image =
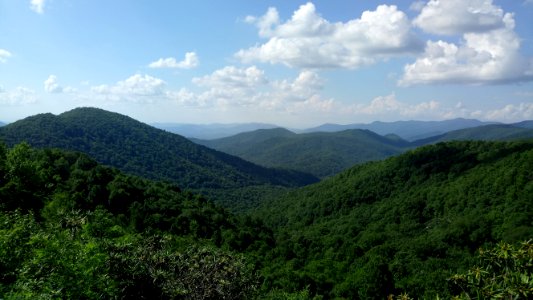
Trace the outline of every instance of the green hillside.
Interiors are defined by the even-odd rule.
[[[234,155],[263,166],[279,168],[286,168],[312,174],[321,178],[333,175],[356,164],[372,160],[379,160],[403,152],[410,144],[396,136],[383,137],[367,130],[360,130],[356,129],[339,132],[319,132],[303,134],[296,134],[281,128],[275,129],[266,129],[243,133],[230,137],[215,140],[201,141],[195,141],[214,149]]]
[[[59,115],[45,114],[33,116],[0,128],[0,139],[4,140],[9,146],[25,141],[36,147],[53,147],[86,153],[101,163],[119,168],[125,172],[153,179],[170,181],[182,187],[206,192],[213,196],[225,200],[224,191],[253,186],[273,186],[294,187],[316,182],[316,178],[310,175],[296,172],[263,168],[236,157],[195,144],[180,136],[157,129],[122,115],[93,108],[79,108]]]
[[[465,266],[474,264],[473,256],[476,249],[502,240],[510,242],[533,238],[533,142],[450,142],[423,147],[383,161],[360,165],[319,183],[293,191],[286,196],[265,205],[258,213],[275,231],[277,248],[265,259],[271,263],[263,270],[267,289],[277,288],[293,291],[308,289],[311,294],[323,295],[327,298],[366,299],[385,299],[387,295],[407,292],[416,298],[435,299],[437,294],[443,299],[449,299],[451,291],[444,282],[455,272],[465,271]]]
[[[505,125],[501,124],[481,126],[477,127],[451,131],[444,134],[412,142],[416,145],[422,145],[432,143],[456,140],[475,140],[498,141],[505,141],[529,139],[533,138],[533,129],[527,127],[530,122],[521,122],[521,123]]]
[[[85,155],[57,150],[36,150],[23,143],[8,150],[0,143],[0,241],[0,299],[246,299],[254,295],[258,278],[254,273],[253,256],[263,256],[272,242],[272,233],[258,222],[235,216],[198,195],[184,192],[174,185],[150,181],[122,173],[114,169],[100,165]],[[246,257],[237,252],[247,252]]]

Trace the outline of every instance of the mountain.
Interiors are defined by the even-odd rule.
[[[274,129],[263,129],[239,134],[234,136],[212,140],[192,140],[198,143],[229,154],[234,155],[263,166],[279,168],[286,168],[312,174],[320,178],[330,176],[356,164],[371,160],[379,160],[403,152],[410,144],[397,136],[384,137],[367,130],[347,130],[340,132],[321,132],[297,134],[282,128]]]
[[[6,124],[2,122],[0,122],[0,127],[3,126],[7,125]]]
[[[183,137],[147,125],[123,115],[94,108],[79,108],[56,116],[52,114],[40,114],[10,124],[0,128],[0,136],[9,146],[25,141],[36,147],[43,148],[53,147],[86,153],[101,163],[118,168],[125,172],[153,179],[169,181],[178,184],[182,187],[202,191],[221,191],[254,186],[278,186],[291,187],[304,185],[318,180],[313,176],[293,171],[278,170],[261,167],[233,156],[195,144]],[[234,199],[225,199],[229,201],[238,201]]]
[[[350,129],[366,129],[382,135],[395,134],[408,141],[412,141],[438,135],[442,134],[449,131],[491,124],[495,122],[482,122],[477,120],[457,118],[456,119],[441,121],[409,121],[381,122],[377,121],[369,124],[350,124],[346,125],[330,124],[325,124],[314,128],[306,129],[305,132],[315,132],[319,131],[328,132],[335,132]]]
[[[276,128],[277,126],[271,124],[257,123],[227,124],[191,124],[169,123],[153,123],[152,125],[157,128],[181,135],[189,138],[204,139],[216,139],[234,135],[243,132],[253,131],[259,129],[263,129]]]
[[[459,140],[471,140],[504,141],[527,139],[533,139],[533,128],[528,128],[529,122],[522,122],[517,125],[513,124],[502,124],[488,125],[451,131],[444,134],[416,141],[412,142],[416,145],[422,145],[446,141]],[[522,126],[524,127],[517,127]]]
[[[533,129],[533,120],[526,120],[521,122],[510,124],[511,125],[516,127],[525,128]]]
[[[267,289],[281,288],[290,291],[308,290],[311,295],[317,294],[329,299],[386,299],[389,294],[399,295],[406,292],[415,299],[450,299],[452,294],[461,292],[452,288],[454,282],[446,280],[456,273],[466,270],[465,266],[477,264],[480,260],[474,259],[476,249],[504,241],[514,243],[533,238],[533,182],[531,172],[533,168],[533,142],[500,142],[462,141],[425,146],[385,160],[359,165],[319,183],[295,190],[263,206],[257,213],[275,232],[277,248],[264,260],[269,262],[265,269]]]

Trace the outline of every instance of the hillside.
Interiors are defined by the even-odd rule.
[[[204,141],[194,140],[196,142],[220,151],[234,155],[263,166],[279,168],[286,168],[312,174],[318,177],[323,178],[337,173],[358,163],[385,158],[403,152],[410,145],[396,136],[383,137],[367,130],[349,130],[333,133],[321,132],[302,134],[297,134],[282,128],[275,129],[266,129],[243,133],[230,137],[220,139]]]
[[[222,124],[191,124],[169,123],[153,123],[152,126],[189,138],[198,139],[216,139],[230,136],[244,132],[252,131],[260,129],[265,129],[276,128],[276,126],[271,124],[256,123]]]
[[[118,170],[100,165],[85,155],[52,149],[38,150],[30,148],[26,143],[7,150],[0,142],[0,251],[0,299],[246,299],[253,295],[257,285],[252,256],[262,257],[272,242],[272,233],[261,225],[232,214],[202,197],[182,190],[174,185],[150,181],[122,173]],[[246,258],[238,252],[249,254]]]
[[[416,141],[413,142],[414,145],[423,145],[433,143],[456,140],[475,140],[498,141],[506,141],[528,139],[533,138],[533,128],[528,128],[528,122],[521,122],[521,123],[505,125],[502,124],[488,125],[458,130],[448,132],[444,134]]]
[[[118,168],[125,172],[153,179],[169,181],[178,184],[182,187],[207,192],[218,197],[217,191],[229,190],[246,187],[271,185],[289,187],[299,186],[317,181],[313,176],[296,172],[271,169],[258,166],[236,157],[195,144],[180,136],[157,129],[122,115],[93,108],[79,108],[59,115],[45,114],[33,116],[10,124],[0,128],[0,138],[10,146],[25,141],[36,147],[43,148],[53,147],[86,153],[101,163]]]
[[[453,273],[465,270],[465,266],[474,264],[473,256],[476,249],[502,240],[513,242],[533,238],[533,142],[449,142],[423,147],[383,161],[363,164],[316,184],[292,192],[264,206],[258,213],[276,232],[277,249],[265,260],[271,262],[264,270],[267,285],[292,291],[308,288],[310,292],[331,298],[340,297],[348,299],[385,299],[387,295],[407,292],[415,298],[434,299],[437,294],[443,299],[451,298],[445,282]]]
[[[306,129],[305,132],[336,132],[349,129],[364,129],[369,130],[381,135],[391,134],[395,134],[408,141],[412,141],[442,134],[451,131],[460,129],[480,126],[484,125],[493,124],[492,122],[482,122],[477,120],[457,118],[455,119],[440,121],[409,121],[381,122],[377,121],[369,124],[350,124],[346,125],[330,124],[325,124],[314,128]]]

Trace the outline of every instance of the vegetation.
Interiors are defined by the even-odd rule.
[[[372,160],[377,160],[401,153],[409,147],[409,143],[396,136],[384,137],[367,130],[356,129],[333,133],[321,132],[302,134],[296,134],[281,128],[265,129],[240,134],[230,137],[214,140],[204,141],[194,140],[194,141],[220,151],[234,155],[263,166],[278,168],[286,168],[312,174],[320,178],[328,177],[356,164]]]
[[[242,299],[254,294],[257,287],[256,267],[248,262],[264,254],[272,243],[272,233],[251,219],[238,218],[200,196],[185,192],[172,185],[140,179],[100,165],[83,154],[50,150],[34,150],[26,144],[20,144],[9,150],[0,146],[0,254],[0,299],[57,299],[135,298]],[[236,252],[247,253],[248,259]]]
[[[403,293],[426,299],[451,297],[451,293],[444,281],[455,273],[462,272],[475,263],[474,257],[476,249],[503,241],[512,243],[533,238],[533,171],[533,142],[500,143],[492,142],[452,142],[423,147],[384,161],[361,165],[314,185],[297,190],[266,205],[257,213],[275,232],[277,246],[266,259],[271,263],[263,268],[264,290],[283,289],[287,292],[295,292],[307,289],[311,295],[322,295],[327,298],[368,299],[384,299],[390,294],[399,295]]]
[[[157,129],[122,115],[94,108],[79,108],[57,116],[50,114],[36,115],[0,128],[0,136],[10,147],[25,140],[34,147],[45,148],[56,148],[84,152],[103,164],[116,167],[125,172],[151,179],[168,181],[189,189],[210,194],[214,199],[231,207],[233,201],[246,208],[246,203],[256,201],[243,192],[243,199],[228,199],[226,192],[253,186],[269,190],[271,186],[292,187],[313,183],[318,180],[314,176],[293,171],[270,169],[258,166],[236,157],[197,145],[180,136]]]
[[[533,142],[449,142],[425,146],[386,160],[359,165],[319,183],[285,193],[281,189],[251,215],[235,215],[200,195],[185,191],[174,184],[147,180],[99,164],[84,154],[53,149],[35,149],[24,143],[8,148],[0,144],[0,299],[84,298],[229,299],[257,298],[262,299],[385,299],[391,295],[405,299],[448,299],[454,296],[465,299],[482,299],[511,296],[520,299],[532,298],[531,273],[533,226]],[[262,192],[250,187],[249,194]]]

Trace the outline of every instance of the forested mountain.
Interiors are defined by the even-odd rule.
[[[0,123],[0,127],[6,125],[5,123],[1,122]]]
[[[509,141],[514,140],[529,139],[533,138],[533,128],[528,128],[528,122],[516,123],[519,125],[511,124],[507,125],[501,124],[488,125],[452,131],[444,134],[416,141],[413,142],[414,145],[422,145],[439,142],[457,140],[475,140],[498,141]]]
[[[525,128],[533,129],[533,120],[527,120],[529,121],[524,121],[516,123],[510,124],[516,127]]]
[[[192,140],[214,149],[234,155],[263,166],[292,169],[311,174],[321,178],[333,175],[355,164],[372,160],[379,160],[403,152],[410,144],[396,136],[384,137],[367,130],[348,130],[334,133],[320,132],[301,134],[297,134],[282,128],[275,129],[266,129],[243,133],[230,137],[220,139],[203,141]]]
[[[244,187],[272,185],[294,187],[314,182],[318,180],[313,176],[292,171],[278,170],[261,167],[233,156],[195,144],[183,137],[154,128],[123,115],[94,108],[79,108],[59,115],[45,114],[33,116],[10,124],[0,128],[0,139],[11,145],[25,141],[33,146],[42,148],[54,147],[86,153],[101,163],[119,168],[125,172],[153,179],[170,181],[182,187],[205,191],[218,197],[217,191],[226,191]]]
[[[265,205],[256,212],[257,217],[234,215],[200,196],[182,190],[175,185],[145,180],[99,164],[83,154],[52,149],[36,150],[22,143],[9,150],[0,145],[0,299],[58,298],[63,299],[100,299],[104,298],[157,299],[310,299],[316,296],[326,299],[384,299],[393,294],[425,299],[450,299],[452,295],[464,294],[459,299],[469,299],[480,291],[528,299],[533,295],[531,263],[533,244],[515,242],[533,238],[533,142],[447,142],[423,147],[383,161],[363,164],[316,184],[295,190]],[[470,269],[477,264],[476,249],[484,245],[480,267]]]
[[[346,125],[330,124],[325,124],[314,128],[306,129],[305,132],[314,132],[318,131],[327,132],[336,132],[349,129],[364,129],[372,131],[381,135],[391,134],[395,134],[406,140],[411,141],[438,135],[451,131],[466,128],[474,127],[491,124],[495,122],[483,122],[472,119],[457,118],[455,119],[440,121],[408,121],[382,122],[378,121],[368,124],[350,124]]]
[[[473,256],[476,249],[502,240],[512,242],[533,238],[533,142],[472,142],[452,142],[426,146],[386,160],[356,166],[340,174],[313,185],[296,190],[272,203],[267,203],[258,213],[275,232],[277,247],[266,260],[271,262],[263,271],[269,289],[276,287],[296,291],[308,287],[310,293],[323,295],[327,298],[341,297],[348,299],[386,299],[388,295],[406,292],[418,299],[447,299],[454,293],[444,282],[455,272],[466,271],[465,266],[475,264]],[[525,259],[533,259],[529,251]],[[525,289],[533,288],[525,282]]]
[[[175,185],[154,182],[124,174],[114,169],[100,165],[85,155],[57,150],[36,150],[23,143],[8,150],[0,143],[0,241],[0,298],[5,299],[247,299],[253,296],[259,281],[254,271],[254,257],[263,257],[273,243],[272,233],[259,222],[234,216],[201,196],[185,192]],[[246,258],[237,252],[247,253]]]
[[[153,126],[188,138],[205,139],[216,139],[234,135],[244,132],[252,131],[260,129],[265,129],[276,128],[277,126],[271,124],[257,123],[217,124],[191,124],[169,123],[152,123]]]

